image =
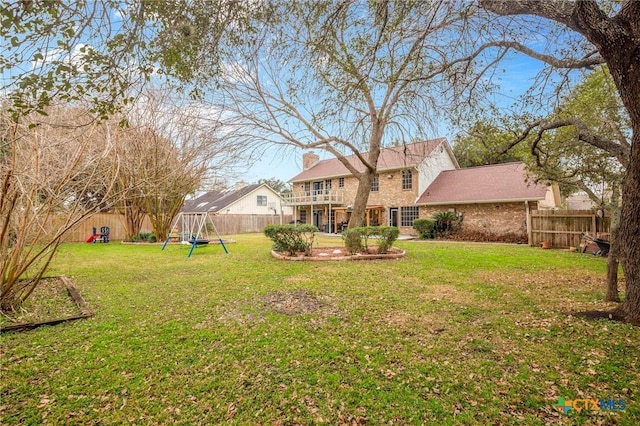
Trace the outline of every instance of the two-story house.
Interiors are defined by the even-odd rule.
[[[414,234],[413,221],[418,218],[430,218],[435,211],[451,211],[464,216],[463,226],[469,228],[479,228],[499,233],[530,233],[530,212],[536,209],[553,208],[560,204],[557,186],[546,186],[528,180],[523,162],[460,169],[447,139],[441,138],[383,149],[379,156],[377,175],[373,181],[366,209],[366,225],[386,225],[399,227],[402,234]],[[304,153],[303,158],[303,172],[290,179],[294,191],[285,198],[285,204],[294,207],[294,218],[300,222],[312,224],[326,232],[340,232],[348,222],[359,182],[338,159],[321,160],[314,153]],[[347,159],[359,170],[364,170],[364,166],[356,156],[351,156]]]
[[[378,173],[372,184],[366,211],[366,225],[388,225],[400,227],[401,232],[413,232],[412,226],[413,220],[419,217],[419,207],[415,204],[418,198],[442,171],[456,169],[458,165],[451,148],[445,138],[436,139],[383,149],[380,154],[377,166]],[[338,159],[320,160],[316,154],[306,152],[303,156],[303,171],[291,179],[293,190],[285,199],[285,203],[294,207],[294,217],[301,222],[313,224],[325,232],[340,232],[349,220],[358,185],[358,181]],[[356,156],[352,155],[346,158],[359,170],[364,170],[364,166]]]

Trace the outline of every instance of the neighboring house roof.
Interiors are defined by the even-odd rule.
[[[417,200],[416,205],[429,205],[521,201],[544,200],[548,187],[532,182],[527,182],[524,163],[518,162],[442,171],[434,181]]]
[[[587,194],[583,192],[579,192],[571,195],[566,198],[567,209],[572,210],[591,210],[596,207],[595,203],[591,200]]]
[[[436,139],[393,147],[386,148],[381,150],[377,166],[378,171],[415,167],[436,148],[443,143],[449,148],[445,137]],[[290,182],[297,182],[323,178],[348,176],[352,173],[337,159],[328,159],[319,161],[309,168],[303,171],[291,179]],[[356,155],[351,155],[346,157],[351,164],[353,164],[358,171],[364,171],[365,167]],[[365,158],[369,153],[362,153]]]
[[[239,189],[233,189],[222,191],[211,191],[193,200],[186,201],[181,211],[185,213],[212,212],[219,212],[262,186],[269,186],[264,184],[251,184]]]

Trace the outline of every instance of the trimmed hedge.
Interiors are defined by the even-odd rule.
[[[273,241],[273,250],[280,252],[284,252],[290,255],[294,255],[299,252],[304,252],[306,256],[310,256],[314,238],[314,233],[318,232],[318,228],[312,225],[305,224],[299,225],[288,224],[282,225],[271,224],[264,228],[264,234]]]
[[[384,226],[382,227],[362,227],[350,229],[347,229],[342,233],[345,246],[352,255],[363,251],[368,251],[369,247],[369,238],[374,237],[378,243],[377,248],[377,254],[383,254],[387,253],[399,236],[399,229],[396,227]]]

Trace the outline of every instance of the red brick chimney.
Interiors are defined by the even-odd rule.
[[[319,156],[312,152],[306,152],[308,153],[304,153],[302,157],[303,161],[303,170],[306,170],[313,166],[313,165],[319,161]]]

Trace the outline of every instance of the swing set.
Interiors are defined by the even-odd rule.
[[[189,244],[190,248],[187,257],[189,259],[194,250],[197,246],[206,245],[211,241],[208,230],[212,229],[217,237],[217,240],[224,249],[225,253],[229,253],[221,237],[216,228],[211,216],[208,212],[180,212],[176,218],[171,229],[177,228],[178,223],[181,225],[181,231],[179,234],[181,244]],[[162,247],[163,251],[171,238],[170,232]]]

